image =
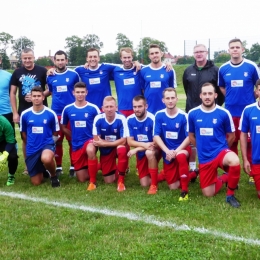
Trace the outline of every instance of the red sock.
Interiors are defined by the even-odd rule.
[[[180,175],[183,174],[187,174],[188,177],[189,168],[187,158],[185,154],[182,153],[178,155],[177,154],[176,158],[178,162],[178,167]]]
[[[57,143],[56,146],[55,157],[56,165],[62,165],[63,150],[62,143],[60,144]]]
[[[118,181],[118,183],[121,183],[119,182],[124,183],[125,176],[125,172],[119,172]]]
[[[193,179],[197,177],[197,175],[195,171],[194,171],[192,171],[188,173],[189,182],[192,178]]]
[[[223,183],[227,183],[228,181],[228,174],[224,174],[218,177]]]
[[[228,187],[226,195],[229,196],[234,195],[234,191],[237,187],[239,181],[240,175],[240,165],[236,165],[238,166],[229,166],[228,179]]]
[[[184,191],[188,192],[188,185],[190,180],[188,175],[186,174],[181,174],[180,177],[180,184],[182,191]]]
[[[149,169],[149,171],[151,178],[151,185],[153,185],[157,186],[158,180],[158,168],[154,169]]]
[[[258,194],[258,198],[260,199],[260,194]]]
[[[90,182],[95,183],[96,183],[97,167],[98,160],[96,159],[92,160],[88,159],[88,170],[90,178]]]
[[[157,178],[157,182],[161,182],[165,180],[165,176],[163,168],[158,175]]]
[[[215,195],[219,192],[222,187],[224,183],[221,179],[220,176],[218,179],[217,177],[217,182],[215,184]]]
[[[119,172],[122,173],[126,171],[128,163],[127,151],[126,147],[120,147],[118,148],[117,148],[118,164],[118,166],[117,167]]]

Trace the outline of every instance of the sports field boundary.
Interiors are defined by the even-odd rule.
[[[7,197],[40,203],[47,205],[76,210],[93,213],[98,213],[103,215],[124,218],[128,220],[134,221],[138,221],[143,222],[147,224],[154,225],[160,227],[168,227],[172,228],[176,231],[187,231],[194,232],[205,235],[210,235],[216,237],[221,238],[232,241],[242,242],[246,244],[260,246],[260,240],[256,239],[248,238],[241,237],[226,233],[220,231],[212,230],[202,227],[195,227],[189,226],[185,224],[181,225],[176,225],[178,224],[168,221],[163,221],[151,215],[136,214],[129,212],[124,212],[112,210],[108,208],[104,208],[92,207],[83,205],[75,204],[64,202],[53,201],[45,199],[34,197],[30,197],[24,194],[17,193],[11,192],[6,192],[0,191],[0,196]]]

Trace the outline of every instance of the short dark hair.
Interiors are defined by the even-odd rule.
[[[87,87],[85,83],[83,82],[78,82],[74,85],[74,89],[77,88],[83,88],[87,89]]]
[[[159,48],[161,52],[161,49],[159,45],[157,44],[153,44],[155,43],[149,45],[149,50],[152,48]]]
[[[148,103],[147,102],[146,98],[142,95],[138,95],[134,97],[133,100],[134,101],[138,101],[143,100],[144,104]]]
[[[255,84],[256,88],[260,85],[260,79],[258,79]]]
[[[43,93],[43,90],[41,86],[34,86],[31,90],[31,92],[34,91]]]
[[[216,92],[216,88],[212,83],[208,82],[204,83],[201,87],[201,91],[202,93],[202,88],[208,86],[212,86],[213,87],[215,94]]]
[[[54,58],[56,61],[56,55],[64,55],[66,60],[67,58],[67,53],[63,52],[65,51],[60,50],[58,51],[54,54]]]
[[[32,52],[34,55],[34,51],[30,48],[24,48],[22,51],[22,53],[27,53]]]
[[[235,38],[230,40],[228,45],[230,45],[232,43],[236,42],[240,42],[242,47],[243,47],[243,45],[242,41],[238,38]]]
[[[169,88],[165,88],[162,94],[164,98],[165,96],[165,92],[175,92],[175,96],[177,97],[177,93],[176,89],[172,87],[167,87]]]
[[[87,57],[89,52],[97,51],[99,57],[100,53],[100,50],[96,48],[91,48],[87,50]]]

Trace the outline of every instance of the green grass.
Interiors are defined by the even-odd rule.
[[[260,259],[259,245],[251,245],[248,241],[240,242],[217,235],[214,231],[221,233],[230,234],[231,238],[240,237],[260,240],[260,222],[259,213],[260,205],[256,195],[255,187],[249,185],[247,176],[242,172],[237,196],[242,206],[238,209],[231,208],[225,201],[225,188],[219,194],[212,198],[202,197],[198,182],[190,185],[189,202],[178,203],[179,191],[170,191],[165,183],[160,183],[158,194],[154,196],[146,195],[147,189],[140,187],[138,178],[135,174],[135,159],[131,157],[130,164],[131,172],[126,178],[126,191],[122,193],[117,193],[115,184],[108,185],[104,183],[100,172],[97,179],[98,189],[92,192],[86,192],[86,184],[77,182],[75,178],[69,178],[68,146],[65,141],[63,169],[64,173],[61,177],[61,187],[53,189],[48,180],[37,188],[31,185],[28,177],[21,174],[24,168],[24,164],[21,153],[21,143],[17,129],[17,135],[20,156],[15,185],[9,188],[5,185],[7,178],[6,172],[0,172],[0,202],[1,206],[0,231],[0,259],[165,259],[256,259]],[[178,85],[179,104],[185,104],[182,85]],[[195,228],[205,228],[209,233],[198,232]],[[191,230],[178,229],[186,224]],[[104,214],[104,208],[108,214],[113,211],[114,216]],[[27,197],[17,198],[20,193]],[[15,197],[10,197],[12,192]],[[36,201],[30,200],[36,197]],[[155,219],[159,225],[155,225]]]

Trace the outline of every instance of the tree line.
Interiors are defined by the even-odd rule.
[[[86,63],[86,50],[92,47],[96,48],[100,50],[100,58],[101,62],[114,63],[121,63],[119,53],[120,48],[125,47],[131,47],[134,51],[134,60],[138,60],[144,64],[149,64],[148,51],[149,45],[152,43],[158,44],[161,48],[163,52],[168,52],[168,48],[164,42],[150,37],[145,37],[140,40],[136,48],[134,48],[133,43],[127,36],[121,33],[118,33],[115,39],[117,48],[114,52],[102,54],[102,49],[105,45],[98,36],[94,34],[88,34],[82,37],[82,38],[75,35],[66,38],[64,47],[68,55],[70,66],[75,66]],[[0,54],[2,57],[2,66],[5,70],[10,68],[10,62],[6,52],[7,48],[11,47],[13,51],[12,54],[18,58],[18,67],[21,63],[20,58],[22,49],[27,48],[34,48],[35,44],[33,40],[28,39],[26,35],[14,40],[13,36],[3,31],[0,35]],[[259,64],[260,62],[260,47],[259,43],[255,43],[249,48],[247,48],[247,43],[245,40],[243,44],[245,48],[244,57],[249,59]],[[226,50],[221,50],[223,51],[214,52],[214,59],[215,63],[223,63],[229,60],[230,57]],[[53,62],[51,58],[46,56],[35,61],[37,65],[46,66],[52,66]],[[193,56],[184,56],[178,59],[177,64],[192,64],[194,60]]]

